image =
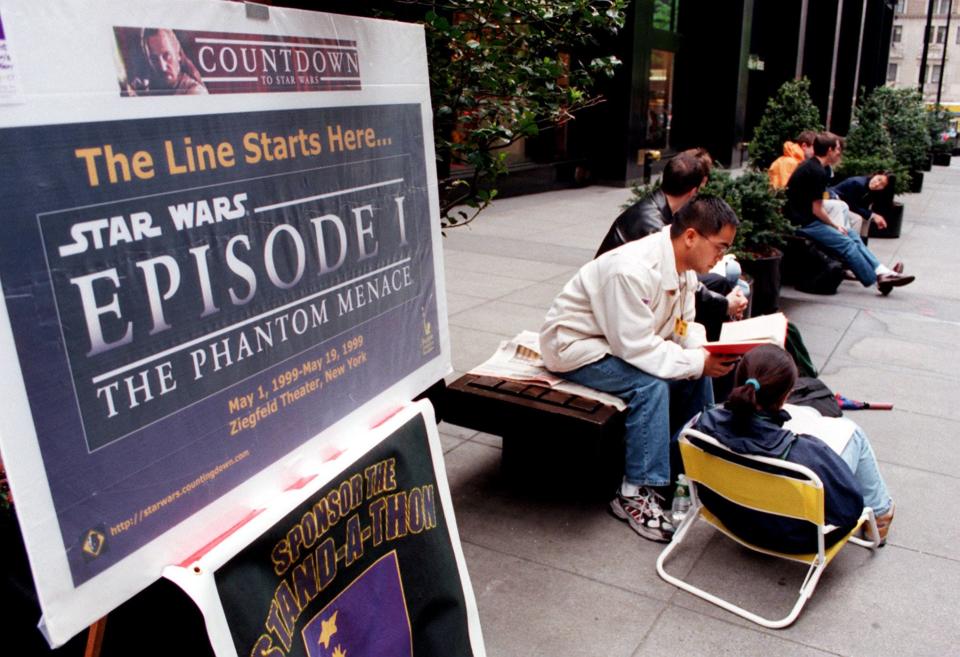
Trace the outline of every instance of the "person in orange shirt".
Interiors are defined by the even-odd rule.
[[[773,162],[768,171],[771,185],[776,189],[781,189],[785,188],[790,177],[799,164],[813,155],[813,144],[817,134],[812,131],[804,131],[797,137],[796,142],[786,141],[783,147],[783,155]]]

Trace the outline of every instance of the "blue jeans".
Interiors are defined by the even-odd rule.
[[[625,480],[630,484],[648,486],[665,486],[670,484],[670,437],[694,415],[713,404],[712,380],[708,377],[692,380],[665,380],[648,374],[616,357],[609,355],[600,360],[572,371],[557,374],[576,383],[612,394],[624,400],[628,406],[625,424]]]
[[[881,263],[862,241],[859,235],[851,231],[845,235],[833,228],[820,221],[813,221],[797,230],[797,234],[810,239],[841,260],[848,266],[860,282],[866,287],[874,285],[877,279],[876,268]]]
[[[892,501],[889,495],[884,481],[878,469],[875,455],[867,437],[861,428],[857,427],[841,456],[850,468],[860,486],[864,499],[864,503],[872,508],[878,517],[889,511]]]

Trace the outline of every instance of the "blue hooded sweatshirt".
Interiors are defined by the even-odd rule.
[[[713,437],[734,452],[776,458],[808,467],[819,476],[824,486],[826,523],[838,527],[824,536],[827,548],[842,538],[854,527],[862,512],[864,501],[857,482],[848,465],[825,443],[814,437],[789,431],[782,426],[791,416],[781,409],[775,416],[756,414],[741,420],[724,407],[718,406],[703,413],[693,427]],[[760,547],[787,553],[808,553],[817,551],[816,527],[805,521],[768,514],[739,506],[701,485],[699,489],[701,502],[739,537]]]

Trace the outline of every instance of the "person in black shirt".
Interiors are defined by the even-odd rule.
[[[912,283],[915,277],[901,274],[881,264],[874,254],[864,245],[858,234],[833,221],[824,209],[823,203],[828,197],[827,186],[830,180],[826,167],[832,167],[839,163],[842,156],[843,140],[831,133],[820,133],[814,141],[814,156],[800,165],[788,181],[785,214],[797,228],[797,234],[811,240],[842,261],[865,287],[876,285],[881,294],[886,295],[894,288]]]

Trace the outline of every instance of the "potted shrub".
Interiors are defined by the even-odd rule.
[[[921,94],[914,89],[896,89],[888,87],[878,87],[871,92],[867,101],[879,107],[884,126],[890,138],[894,158],[899,166],[906,170],[908,177],[906,184],[909,192],[921,192],[923,178],[922,169],[930,159],[928,155],[931,144],[931,139],[926,123],[926,114]]]
[[[809,92],[810,82],[805,78],[800,80],[791,80],[784,83],[773,97],[769,98],[760,121],[754,130],[752,140],[749,145],[752,168],[765,170],[770,167],[774,160],[782,155],[784,142],[794,140],[802,132],[806,130],[823,131],[819,111],[812,101]]]
[[[938,106],[927,114],[927,124],[931,142],[931,152],[933,164],[941,166],[949,166],[951,161],[952,143],[949,132],[949,120],[947,112],[942,107]]]
[[[783,192],[772,189],[765,171],[749,171],[734,179],[727,171],[715,169],[708,184],[700,193],[714,195],[724,199],[736,213],[741,221],[732,249],[746,274],[752,278],[753,286],[751,312],[754,316],[772,313],[778,311],[781,274],[782,248],[794,229],[782,213],[785,198]]]
[[[895,184],[894,193],[905,193],[909,185],[907,168],[896,160],[890,135],[886,128],[883,110],[879,102],[873,102],[870,97],[856,109],[854,125],[847,138],[843,158],[838,169],[843,177],[866,176],[879,172],[887,171],[895,175]],[[869,235],[875,237],[898,237],[902,227],[903,205],[893,201],[888,207],[878,207],[874,209],[885,217],[888,224],[886,229],[881,230],[871,224]]]

